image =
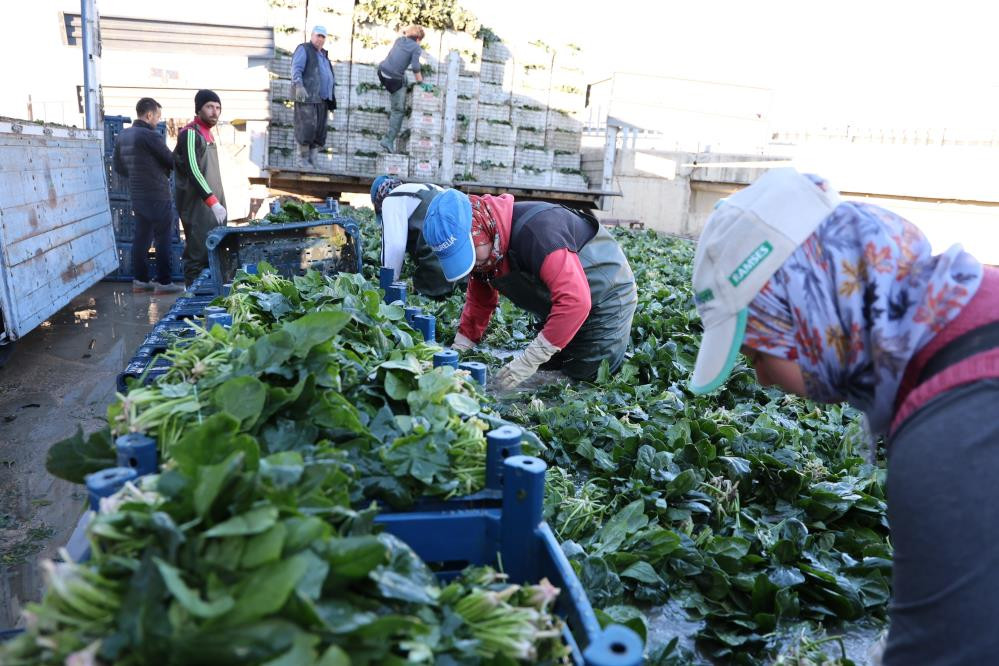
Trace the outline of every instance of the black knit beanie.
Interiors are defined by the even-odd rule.
[[[209,102],[217,102],[221,107],[221,101],[218,95],[213,90],[203,89],[197,92],[195,98],[195,113],[199,112],[204,105]]]

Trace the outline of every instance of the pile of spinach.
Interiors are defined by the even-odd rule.
[[[86,563],[46,563],[48,587],[43,601],[27,609],[28,631],[0,649],[0,661],[11,666],[75,663],[128,664],[245,664],[334,666],[415,663],[560,663],[566,651],[560,639],[561,623],[548,610],[556,592],[546,581],[526,587],[508,585],[492,569],[474,569],[442,589],[431,571],[405,544],[389,535],[373,533],[375,509],[354,510],[349,492],[353,471],[342,450],[268,452],[234,415],[221,411],[186,429],[163,472],[128,485],[112,498],[105,498],[88,532],[93,554]]]
[[[190,426],[217,412],[225,413],[239,420],[241,432],[258,439],[266,453],[336,451],[344,453],[352,469],[354,501],[377,499],[401,507],[421,496],[450,496],[480,491],[485,481],[485,433],[497,420],[483,409],[477,387],[464,373],[448,368],[429,369],[432,354],[440,347],[427,343],[405,321],[402,307],[382,303],[380,293],[359,275],[323,276],[314,272],[292,279],[281,277],[264,264],[255,275],[240,274],[225,302],[234,319],[231,329],[217,327],[180,340],[165,354],[173,364],[167,373],[148,386],[137,385],[108,408],[108,430],[58,443],[50,450],[48,470],[56,476],[80,483],[84,475],[114,464],[113,437],[132,432],[149,434],[157,440],[163,461],[171,461],[176,444]]]
[[[320,219],[320,215],[313,205],[307,202],[290,197],[286,197],[279,200],[281,208],[280,212],[270,212],[265,217],[258,220],[254,220],[252,224],[272,224],[302,222]]]

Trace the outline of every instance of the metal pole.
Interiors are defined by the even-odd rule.
[[[98,123],[96,62],[94,55],[95,48],[94,43],[96,15],[95,0],[81,0],[81,22],[82,44],[84,75],[84,101],[85,127],[90,130],[96,129]]]

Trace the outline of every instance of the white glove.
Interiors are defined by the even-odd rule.
[[[476,345],[476,343],[459,332],[458,331],[451,346],[451,349],[461,352],[467,351],[473,349]]]
[[[540,333],[525,350],[522,354],[500,369],[495,378],[496,384],[502,389],[509,389],[517,386],[533,375],[542,364],[546,362],[561,349],[554,346]]]
[[[227,212],[225,208],[219,203],[217,202],[211,205],[211,209],[216,218],[219,225],[224,224],[227,216]]]

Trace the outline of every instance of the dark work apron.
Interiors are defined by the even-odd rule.
[[[610,234],[593,216],[566,208],[570,212],[582,218],[596,228],[596,234],[576,253],[588,280],[591,296],[590,314],[572,340],[546,367],[560,369],[570,377],[588,380],[594,378],[602,361],[608,360],[612,373],[621,365],[630,340],[631,324],[637,304],[637,292],[633,273],[619,245]],[[512,224],[510,248],[507,255],[511,271],[505,276],[491,280],[492,286],[518,306],[544,321],[548,318],[552,305],[550,290],[538,277],[527,271],[513,249],[513,241],[526,223],[539,213],[562,206],[540,202]]]
[[[205,268],[209,267],[208,254],[205,242],[208,234],[218,223],[213,212],[201,197],[200,191],[184,178],[176,178],[176,204],[185,234],[185,247],[183,253],[183,270],[185,284],[191,284]],[[198,160],[203,176],[222,206],[226,207],[225,198],[221,180],[217,145],[213,142],[206,144],[204,160]],[[187,130],[197,132],[196,127]]]
[[[414,289],[417,293],[433,298],[450,295],[453,291],[455,284],[447,281],[439,260],[425,240],[422,233],[424,220],[430,204],[443,190],[428,187],[416,192],[391,192],[386,197],[414,197],[420,200],[419,207],[408,217],[408,230],[406,251],[414,265],[412,280]]]

